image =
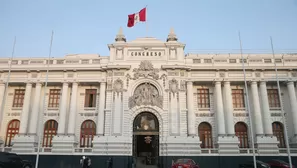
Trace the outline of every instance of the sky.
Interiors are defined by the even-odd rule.
[[[284,52],[297,53],[297,0],[183,0],[124,0],[52,0],[48,1],[32,0],[0,0],[0,57],[11,57],[14,39],[16,36],[15,57],[48,57],[51,35],[54,31],[52,51],[51,57],[63,57],[67,54],[97,54],[108,57],[109,53],[107,44],[112,44],[121,26],[128,42],[139,37],[153,37],[165,41],[171,28],[173,28],[180,42],[186,44],[185,53],[230,53],[239,51],[239,39],[238,32],[240,31],[244,53],[271,53],[270,36],[272,36],[275,52]],[[127,27],[128,14],[136,13],[147,5],[147,22],[138,24],[131,28]],[[149,30],[146,32],[146,25]]]

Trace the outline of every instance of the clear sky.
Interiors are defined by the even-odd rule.
[[[51,33],[52,29],[54,32],[54,38],[52,52],[52,57],[62,57],[66,54],[99,54],[105,56],[109,55],[107,44],[114,42],[114,38],[120,27],[122,27],[128,41],[132,40],[138,37],[142,37],[146,36],[146,28],[145,24],[138,24],[132,28],[127,28],[127,15],[138,11],[147,5],[148,35],[165,41],[171,27],[173,27],[180,41],[186,44],[186,52],[203,53],[212,51],[215,52],[234,52],[234,50],[239,48],[238,35],[240,29],[244,51],[256,53],[263,52],[270,52],[270,43],[269,36],[273,36],[274,46],[277,52],[297,52],[297,0],[183,0],[111,0],[107,1],[101,0],[0,0],[0,57],[11,57],[14,35],[17,39],[15,53],[15,57],[47,57],[48,53]]]

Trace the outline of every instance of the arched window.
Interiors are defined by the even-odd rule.
[[[15,135],[19,133],[20,121],[18,120],[11,120],[8,125],[6,135],[5,145],[6,147],[10,147],[12,146],[11,142]]]
[[[92,147],[92,142],[93,138],[96,133],[96,126],[95,122],[90,120],[87,120],[83,122],[81,126],[80,144],[80,147],[89,148],[87,147]]]
[[[201,144],[201,148],[211,148],[213,147],[212,136],[212,129],[210,124],[206,122],[203,122],[199,124],[198,128],[200,141],[202,142]]]
[[[53,137],[57,134],[58,124],[58,122],[54,120],[49,120],[45,123],[44,128],[44,132],[43,143],[43,147],[51,147],[52,145],[52,141]]]
[[[235,133],[238,138],[240,142],[239,147],[242,148],[249,148],[248,137],[248,132],[246,124],[242,122],[239,122],[235,124]]]
[[[272,125],[273,131],[273,135],[277,137],[277,139],[279,142],[278,147],[281,148],[286,148],[284,136],[283,126],[282,123],[278,122],[273,122]]]

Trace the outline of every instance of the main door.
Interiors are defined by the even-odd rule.
[[[157,167],[158,163],[159,153],[159,123],[157,117],[153,114],[149,112],[145,112],[138,114],[135,118],[133,124],[133,154],[134,160],[136,164],[136,168],[152,168]]]

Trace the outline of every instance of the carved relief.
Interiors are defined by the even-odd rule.
[[[183,79],[180,83],[180,90],[185,91],[186,89],[186,83]]]
[[[113,90],[118,93],[121,92],[123,92],[123,81],[119,79],[117,79],[114,83]]]
[[[124,72],[114,72],[114,76],[124,76]]]
[[[159,78],[159,73],[158,75],[159,69],[154,68],[151,62],[146,60],[145,61],[141,61],[140,66],[139,64],[139,68],[137,68],[133,69],[134,75],[133,79],[132,77],[131,79],[135,80],[141,77],[142,77],[146,78],[151,77],[156,80],[160,79]]]
[[[162,74],[160,78],[161,79],[163,79],[163,87],[165,87],[166,83],[167,76],[165,75],[167,74]]]
[[[184,72],[182,72],[184,71],[180,72],[180,76],[185,76]]]
[[[256,72],[255,75],[256,77],[260,77],[262,75],[258,72]]]
[[[107,81],[107,90],[111,90],[112,88],[112,80],[110,79],[108,80]]]
[[[173,93],[177,93],[179,89],[178,88],[178,81],[175,79],[173,79],[169,81],[169,91]]]
[[[225,73],[224,72],[220,72],[222,73],[219,73],[220,77],[225,77]]]
[[[144,83],[140,85],[135,89],[133,96],[132,95],[129,99],[129,108],[132,108],[136,106],[145,105],[149,105],[156,106],[162,108],[163,106],[163,97],[161,96],[160,95],[156,87],[149,83]]]
[[[129,81],[131,77],[128,73],[126,76],[127,80],[126,78],[126,85],[128,89],[129,86]]]
[[[113,75],[112,71],[108,71],[107,74],[107,76],[111,76],[109,77],[113,76]]]

